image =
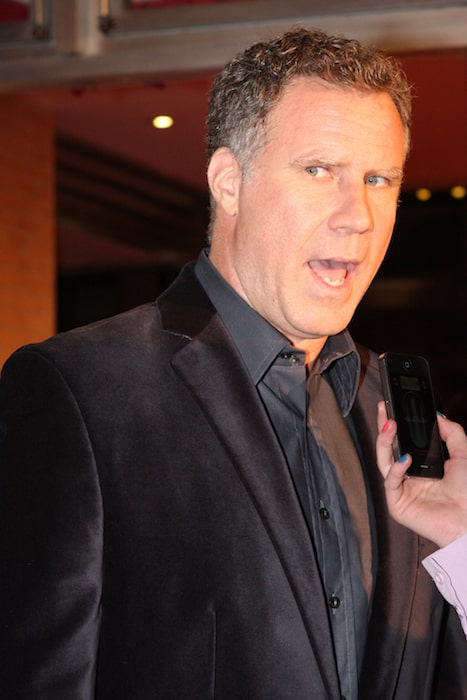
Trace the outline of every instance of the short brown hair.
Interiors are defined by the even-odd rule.
[[[298,77],[317,77],[342,87],[349,87],[368,92],[385,92],[391,97],[400,115],[409,149],[411,113],[411,90],[403,71],[395,59],[374,48],[344,37],[329,35],[321,31],[299,28],[290,31],[273,40],[254,44],[229,62],[213,82],[207,124],[208,154],[209,160],[215,150],[224,146],[232,149],[244,172],[264,140],[266,121],[270,111],[280,98],[285,87]]]

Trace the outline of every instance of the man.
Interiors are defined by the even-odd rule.
[[[420,700],[467,697],[467,647],[455,609],[448,606],[419,562],[437,548],[388,516],[384,489],[393,515],[402,523],[415,507],[398,508],[409,492],[388,451],[396,427],[379,415],[378,459],[385,482],[376,465],[376,406],[381,397],[375,355],[355,347],[345,328],[384,257],[391,236],[409,138],[409,89],[397,66],[381,54],[344,39],[298,29],[268,43],[253,46],[231,62],[215,81],[210,104],[208,177],[213,207],[209,247],[155,303],[17,352],[5,366],[1,383],[2,565],[2,693],[7,698],[51,700],[241,699],[254,700]],[[451,481],[467,464],[467,439],[460,428],[446,420],[440,426],[451,450]],[[449,498],[457,518],[448,542],[467,532],[465,501],[451,490],[434,509],[438,515]],[[421,510],[411,527],[418,528],[427,509],[421,488],[410,500]]]

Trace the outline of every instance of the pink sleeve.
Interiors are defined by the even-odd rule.
[[[467,638],[467,533],[436,552],[421,562],[431,576],[438,589],[448,603],[454,606],[458,615]]]

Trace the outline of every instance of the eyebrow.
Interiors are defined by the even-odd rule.
[[[386,169],[376,169],[368,171],[369,173],[373,173],[387,177],[392,180],[402,182],[404,177],[404,170],[398,166],[392,168]]]
[[[393,177],[402,177],[404,172],[402,168],[401,168],[397,166],[387,169],[386,168],[380,169],[375,169],[377,172],[386,174]]]

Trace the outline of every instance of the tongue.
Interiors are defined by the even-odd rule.
[[[310,265],[315,274],[316,274],[323,279],[330,280],[336,282],[342,280],[346,277],[347,270],[344,264],[336,261],[320,260],[318,261],[313,261]]]

